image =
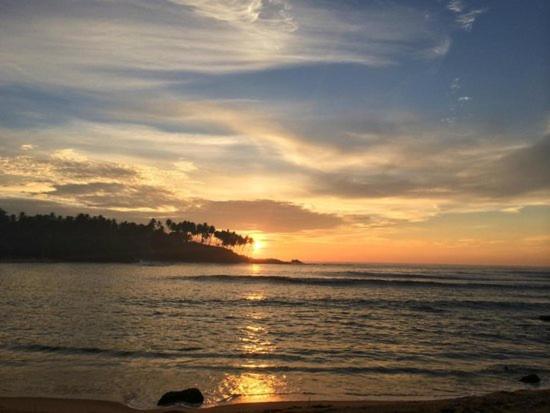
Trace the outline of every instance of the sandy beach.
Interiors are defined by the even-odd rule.
[[[550,413],[550,389],[543,390],[524,390],[513,392],[496,392],[481,396],[475,396],[452,399],[419,401],[294,401],[233,404],[196,409],[196,408],[171,407],[148,410],[137,410],[116,402],[92,400],[62,399],[46,398],[0,398],[0,413],[121,413],[144,412],[152,413],[163,412],[186,412],[201,411],[211,413],[284,413],[288,412],[297,413],[315,412],[324,413],[336,412],[371,413],[471,413],[475,412],[540,413]]]

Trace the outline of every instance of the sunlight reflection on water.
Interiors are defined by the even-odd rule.
[[[219,393],[225,395],[224,400],[228,402],[256,402],[281,400],[281,395],[287,392],[285,376],[257,373],[244,373],[240,374],[226,375],[219,388]],[[258,363],[253,356],[269,354],[275,352],[275,347],[268,336],[269,332],[267,326],[262,324],[266,315],[262,310],[256,309],[247,314],[248,323],[240,329],[240,339],[242,352],[250,357],[243,358],[240,366],[249,369],[270,366],[265,363]],[[265,294],[262,290],[246,293],[245,299],[249,301],[260,301],[265,299]]]
[[[262,292],[251,292],[253,293],[248,293],[245,297],[246,300],[251,301],[260,301],[264,299],[265,299],[265,294]]]
[[[219,393],[228,395],[225,401],[230,402],[252,402],[275,401],[282,399],[280,395],[285,393],[286,389],[286,382],[283,377],[279,376],[253,373],[244,373],[240,375],[227,375],[221,384],[219,389]]]

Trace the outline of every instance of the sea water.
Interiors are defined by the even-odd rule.
[[[289,399],[418,399],[436,397],[450,397],[527,387],[517,379],[533,371],[543,378],[540,387],[550,386],[550,324],[538,318],[550,314],[550,269],[532,268],[396,265],[357,265],[45,264],[31,264],[0,264],[0,396],[39,396],[113,400],[142,408],[154,406],[164,391],[200,387],[208,404]]]

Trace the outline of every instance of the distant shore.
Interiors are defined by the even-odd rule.
[[[198,224],[188,221],[177,222],[167,219],[164,223],[153,218],[146,224],[125,221],[121,222],[98,215],[79,214],[75,216],[59,216],[54,214],[29,216],[22,212],[17,215],[8,213],[0,208],[0,262],[79,262],[102,263],[162,262],[171,263],[216,263],[301,264],[300,260],[284,261],[272,258],[254,258],[241,254],[254,245],[254,239],[229,230],[218,230],[213,226],[206,223]]]
[[[522,390],[514,392],[496,392],[481,396],[472,396],[452,399],[412,401],[294,401],[230,404],[204,408],[199,410],[208,413],[266,413],[270,412],[285,413],[334,413],[339,412],[358,413],[462,413],[469,412],[546,413],[550,412],[550,389],[542,390]],[[195,408],[172,407],[147,410],[137,410],[116,402],[89,400],[41,398],[0,398],[0,413],[71,413],[75,412],[86,413],[130,413],[141,412],[148,413],[175,412],[188,412],[199,411]]]
[[[193,260],[192,258],[183,260],[169,260],[155,259],[139,260],[135,259],[123,260],[111,260],[77,259],[57,259],[35,258],[18,259],[6,258],[0,258],[0,264],[5,263],[9,264],[16,263],[36,263],[40,264],[57,263],[86,263],[95,264],[108,263],[133,264],[177,264],[181,263],[200,264],[263,264],[298,265],[304,265],[305,263],[299,260],[295,259],[288,261],[272,258],[254,258],[246,256],[238,256],[243,259],[217,260]]]

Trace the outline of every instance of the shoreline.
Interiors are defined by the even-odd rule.
[[[245,258],[243,261],[187,260],[173,260],[151,259],[123,260],[99,260],[77,259],[79,260],[30,258],[26,259],[12,259],[0,258],[0,264],[139,264],[146,265],[150,264],[155,265],[194,264],[210,264],[231,265],[254,264],[296,265],[307,265],[310,264],[296,259],[288,261],[272,258],[254,258],[246,256],[240,256]]]
[[[201,408],[179,407],[167,407],[138,410],[117,402],[108,401],[77,399],[36,398],[28,397],[0,397],[0,413],[70,413],[74,412],[89,413],[132,413],[193,412],[202,411],[210,413],[317,413],[334,413],[338,412],[359,413],[455,413],[478,411],[482,412],[535,413],[550,413],[550,389],[537,389],[535,390],[520,390],[512,392],[505,391],[490,393],[479,396],[469,396],[457,398],[407,401],[284,401],[227,404]]]
[[[215,264],[228,265],[251,264],[272,264],[289,265],[346,266],[362,265],[369,266],[412,266],[445,267],[487,268],[520,269],[550,271],[550,265],[508,264],[471,264],[449,263],[425,262],[413,262],[409,263],[405,262],[346,262],[320,261],[303,261],[298,259],[288,260],[283,260],[275,258],[256,258],[244,256],[251,261],[226,262],[212,261],[153,260],[80,260],[29,258],[24,259],[6,258],[0,258],[0,264],[24,264],[28,263],[43,264],[77,264],[81,263],[86,264],[137,264],[141,261],[148,263],[169,265],[174,264]]]

